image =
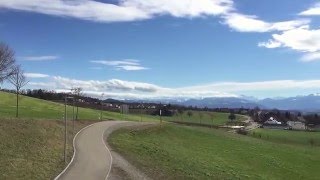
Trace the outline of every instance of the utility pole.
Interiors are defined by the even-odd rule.
[[[104,93],[102,93],[101,98],[101,104],[100,115],[100,119],[102,122],[103,118],[103,112],[102,114],[103,110],[103,101]]]
[[[65,128],[64,143],[64,160],[66,164],[67,162],[67,97],[65,97],[65,116],[64,114]]]
[[[74,137],[75,125],[75,105],[74,98],[72,99],[73,101],[73,135]]]
[[[160,122],[162,125],[162,112],[161,108],[159,113],[160,117]]]
[[[142,112],[143,104],[141,102],[140,107],[141,105],[140,110],[140,122],[142,122]]]

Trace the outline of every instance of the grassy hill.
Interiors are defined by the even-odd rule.
[[[123,155],[132,163],[138,167],[148,175],[156,179],[318,179],[320,175],[319,167],[320,161],[320,146],[312,146],[307,143],[285,143],[281,140],[275,140],[279,135],[275,134],[271,142],[269,140],[229,133],[221,130],[214,130],[203,128],[180,126],[169,124],[164,126],[141,130],[122,129],[112,134],[110,141],[115,150],[119,151]],[[299,133],[292,135],[291,139],[304,139],[304,136],[318,138],[319,134],[307,134]],[[290,134],[285,137],[290,139]]]
[[[63,148],[64,126],[63,122],[64,106],[63,104],[32,98],[24,96],[20,96],[19,119],[15,119],[15,95],[10,93],[0,92],[0,170],[0,179],[52,179],[62,170],[65,165],[63,161]],[[79,108],[79,121],[76,121],[74,133],[89,124],[96,122],[99,118],[100,114],[99,110]],[[128,120],[135,121],[141,121],[141,115],[123,115],[119,113],[103,111],[103,115],[104,119]],[[228,114],[218,113],[214,113],[214,123],[221,124],[227,122],[227,118]],[[72,143],[73,135],[72,128],[68,128],[68,151],[70,159],[72,152]],[[153,116],[143,115],[142,121],[159,121],[159,117]],[[193,112],[193,118],[189,117],[185,114],[182,116],[187,120],[197,122],[198,112]],[[70,121],[72,117],[72,107],[68,106],[68,126],[71,127],[72,121]],[[203,115],[203,122],[212,123],[207,112],[201,112]],[[179,120],[181,116],[174,116],[172,117],[164,117],[164,120],[170,121],[175,120]],[[125,142],[132,139],[128,138]],[[162,137],[161,140],[168,137]]]
[[[20,96],[19,115],[20,118],[29,119],[63,119],[64,111],[64,105],[62,104],[52,102],[43,100],[24,96]],[[0,92],[0,118],[10,118],[15,117],[16,103],[15,99],[15,95],[11,93]],[[111,119],[124,120],[139,121],[141,116],[129,115],[123,115],[119,113],[103,111],[103,119]],[[100,116],[100,111],[98,110],[83,108],[79,108],[79,119],[86,120],[98,120]],[[72,111],[72,107],[68,105],[68,119],[71,119]],[[152,117],[142,119],[145,121],[152,119]]]

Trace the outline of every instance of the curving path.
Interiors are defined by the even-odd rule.
[[[103,122],[96,123],[86,127],[77,134],[74,140],[75,153],[71,161],[64,171],[60,175],[55,178],[55,180],[89,180],[104,180],[109,177],[112,165],[112,157],[111,153],[109,149],[105,143],[105,137],[109,134],[115,129],[122,127],[135,125],[137,123],[121,121],[107,121]]]

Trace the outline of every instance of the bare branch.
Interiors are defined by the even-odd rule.
[[[23,87],[28,84],[28,82],[25,76],[23,70],[19,67],[21,66],[15,66],[12,71],[13,73],[8,79],[11,84],[14,85],[17,91],[17,93],[19,93],[22,87]]]
[[[0,42],[0,83],[2,82],[14,73],[15,65],[15,61],[14,52],[9,46],[5,44]]]

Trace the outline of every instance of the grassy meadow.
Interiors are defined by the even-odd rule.
[[[319,146],[320,148],[320,132],[315,132],[295,131],[286,130],[266,129],[256,129],[249,133],[252,137],[259,138],[264,140],[271,141],[276,143],[289,144],[296,145],[309,146],[307,145],[314,146]]]
[[[148,129],[142,130],[121,129],[113,133],[109,141],[115,150],[119,152],[133,164],[137,166],[148,175],[156,179],[318,179],[320,175],[319,167],[320,161],[320,146],[312,146],[307,143],[285,143],[281,140],[269,140],[229,133],[222,130],[182,126],[168,124],[161,127],[159,126]],[[304,134],[294,134],[291,139],[299,138],[303,138]],[[313,136],[317,138],[319,134]]]
[[[192,114],[191,116],[187,116],[189,111],[184,111],[182,115],[179,115],[177,114],[171,117],[163,117],[161,118],[165,121],[177,121],[189,123],[197,123],[201,124],[219,126],[224,125],[228,122],[229,122],[228,116],[231,114],[227,113],[217,112],[197,111],[190,111]],[[236,122],[241,122],[248,119],[246,118],[248,117],[241,115],[236,115],[236,120],[233,121]],[[157,117],[158,120],[161,117]]]

